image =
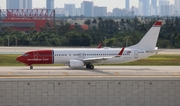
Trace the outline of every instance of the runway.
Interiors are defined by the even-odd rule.
[[[67,66],[34,66],[34,69],[32,70],[27,66],[18,67],[20,66],[16,67],[0,67],[0,75],[1,77],[6,76],[10,77],[23,76],[67,76],[65,77],[72,76],[172,76],[170,77],[176,76],[180,76],[180,66],[95,66],[95,68],[94,70],[90,70],[85,68],[74,69],[70,68]]]

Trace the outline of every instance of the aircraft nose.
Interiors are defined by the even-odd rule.
[[[21,57],[22,56],[20,56],[16,58],[16,61],[22,62]]]

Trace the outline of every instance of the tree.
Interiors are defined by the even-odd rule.
[[[83,33],[79,33],[76,31],[72,31],[68,33],[64,36],[63,37],[61,41],[63,46],[90,46],[91,44],[92,39],[91,38],[88,34]]]
[[[91,19],[90,21],[89,19],[85,21],[84,24],[88,25],[89,27],[91,24]]]
[[[68,23],[64,24],[58,25],[56,27],[57,33],[60,37],[61,36],[65,34],[71,30],[70,27],[71,25]]]
[[[97,20],[95,19],[93,19],[92,23],[95,24],[97,24]]]
[[[100,17],[97,19],[93,18],[93,22],[89,19],[88,19],[84,22],[90,27],[89,30],[83,30],[77,23],[73,28],[71,24],[67,23],[62,23],[59,25],[53,25],[53,26],[48,23],[43,27],[40,28],[40,31],[36,31],[35,28],[32,28],[28,31],[23,32],[21,31],[14,30],[13,28],[5,27],[0,27],[0,45],[4,46],[9,44],[7,42],[8,40],[10,45],[15,45],[15,41],[17,38],[18,44],[18,45],[25,46],[81,46],[98,45],[100,42],[106,42],[107,46],[125,46],[126,44],[126,38],[128,38],[128,45],[130,45],[138,43],[139,41],[144,35],[151,27],[154,23],[157,20],[166,18],[165,21],[165,25],[162,26],[159,36],[158,41],[158,47],[161,48],[180,48],[180,42],[179,44],[180,38],[180,18],[178,17],[171,18],[167,17],[161,17],[153,18],[147,17],[144,21],[144,23],[139,22],[136,16],[134,19],[126,18],[126,19],[121,17],[120,19],[119,17],[105,18]],[[105,36],[106,37],[106,41],[104,40]],[[78,17],[82,19],[84,18],[82,17]],[[117,21],[120,20],[122,21]]]

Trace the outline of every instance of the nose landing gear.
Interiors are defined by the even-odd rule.
[[[33,66],[31,64],[30,69],[33,69]]]

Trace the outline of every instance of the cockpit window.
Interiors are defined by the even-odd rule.
[[[28,54],[24,54],[21,56],[28,56]]]

